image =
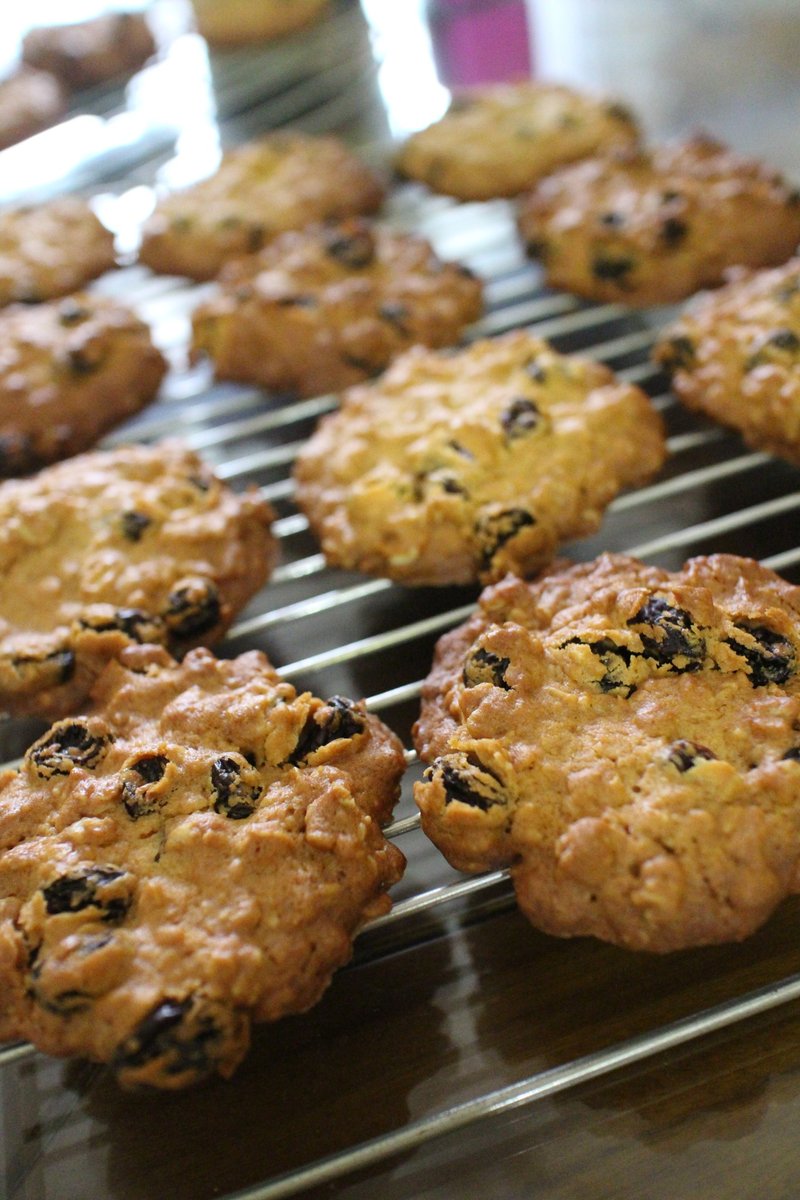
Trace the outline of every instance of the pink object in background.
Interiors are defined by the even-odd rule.
[[[531,72],[527,18],[525,0],[428,0],[428,18],[434,55],[440,82],[450,89],[495,82],[511,81],[529,77]]]

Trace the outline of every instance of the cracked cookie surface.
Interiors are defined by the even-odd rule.
[[[225,662],[203,648],[190,652],[179,666],[160,646],[130,647],[99,678],[86,713],[60,721],[28,749],[19,772],[4,771],[0,780],[0,1039],[27,1038],[45,1052],[109,1062],[122,1086],[184,1087],[217,1072],[228,1077],[246,1052],[251,1023],[303,1011],[319,1000],[334,970],[350,958],[353,935],[364,922],[391,907],[385,891],[401,876],[404,857],[380,832],[380,823],[389,818],[405,763],[400,741],[360,704],[341,697],[321,700],[282,681],[259,651]]]
[[[794,251],[800,238],[800,196],[778,173],[758,161],[743,158],[712,139],[698,136],[682,144],[668,144],[647,152],[631,152],[589,160],[553,173],[520,202],[519,228],[531,256],[541,259],[548,284],[591,299],[637,305],[669,303],[683,299],[699,289],[723,284],[726,270],[736,265],[755,267],[780,264]]]
[[[272,511],[255,491],[238,495],[215,478],[196,455],[174,442],[147,447],[128,446],[111,451],[89,453],[45,469],[33,478],[0,483],[0,706],[13,714],[62,715],[82,704],[101,668],[131,642],[155,642],[178,652],[216,639],[268,576],[277,546],[270,532]]]
[[[752,560],[723,555],[692,559],[674,574],[623,556],[607,555],[585,565],[556,564],[551,572],[528,584],[510,576],[483,594],[478,612],[464,625],[440,640],[415,732],[417,750],[429,766],[415,791],[426,832],[455,867],[470,871],[510,866],[520,908],[537,928],[559,936],[593,935],[629,948],[664,951],[743,938],[759,926],[785,896],[800,889],[800,590]]]
[[[618,381],[607,368],[583,359],[561,356],[539,338],[520,332],[445,354],[414,348],[395,361],[380,381],[346,392],[339,411],[324,418],[299,455],[295,470],[296,496],[331,565],[387,576],[405,584],[443,584],[493,580],[510,570],[529,575],[550,559],[560,541],[589,534],[599,526],[604,508],[622,488],[644,482],[660,468],[666,451],[660,419],[641,390]]]
[[[216,173],[189,188],[164,197],[144,226],[139,259],[155,271],[205,280],[215,277],[228,260],[256,252],[277,234],[316,222],[339,220],[352,215],[374,213],[382,202],[384,189],[376,174],[334,137],[314,137],[297,133],[274,133],[226,152]]]
[[[19,475],[91,447],[109,429],[140,410],[154,398],[168,366],[153,344],[148,327],[128,308],[110,299],[78,293],[58,301],[32,306],[14,306],[0,313],[0,476]]]
[[[229,264],[220,275],[220,293],[199,307],[193,317],[193,350],[210,355],[219,378],[254,382],[266,387],[306,396],[347,387],[380,373],[394,357],[415,343],[439,348],[457,341],[464,326],[480,316],[481,284],[466,268],[439,260],[425,239],[376,227],[355,217],[347,222],[285,233],[254,256]]]
[[[749,444],[800,464],[800,259],[795,258],[777,269],[758,272],[737,272],[735,278],[719,291],[696,298],[673,325],[665,329],[654,350],[655,359],[669,370],[673,389],[685,405],[739,431]]]
[[[113,235],[98,219],[87,202],[76,197],[64,197],[35,206],[25,206],[0,213],[0,306],[18,302],[31,304],[66,295],[115,266]]]
[[[591,154],[637,144],[638,134],[634,119],[621,105],[564,87],[525,81],[469,91],[455,97],[445,117],[410,137],[399,153],[397,165],[401,173],[426,184],[432,189],[467,201],[517,196],[555,168]]]

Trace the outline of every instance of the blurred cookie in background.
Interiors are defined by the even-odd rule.
[[[67,107],[66,93],[58,78],[48,72],[23,66],[0,81],[0,149],[4,149],[40,132],[58,121],[65,114]]]
[[[24,37],[22,48],[22,60],[29,66],[52,73],[70,90],[78,90],[133,74],[155,53],[156,44],[148,23],[140,13],[109,13],[88,21],[66,25],[35,27]]]

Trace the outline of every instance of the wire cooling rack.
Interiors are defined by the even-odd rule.
[[[494,1071],[490,1064],[397,1113],[343,1120],[337,1135],[310,1127],[308,1138],[269,1154],[257,1149],[255,1128],[244,1134],[242,1155],[220,1156],[198,1142],[182,1161],[182,1175],[164,1183],[168,1150],[139,1166],[116,1145],[131,1137],[130,1122],[143,1122],[142,1109],[103,1121],[93,1109],[93,1095],[110,1096],[101,1068],[56,1065],[23,1044],[0,1049],[0,1096],[7,1133],[2,1163],[9,1198],[68,1200],[81,1195],[124,1197],[215,1196],[254,1200],[294,1195],[329,1195],[371,1172],[383,1180],[395,1162],[455,1133],[483,1128],[486,1118],[527,1106],[800,997],[800,980],[768,949],[754,951],[763,969],[747,975],[736,957],[724,960],[719,982],[688,995],[683,965],[666,969],[667,990],[675,1002],[647,1009],[638,1025],[607,1031],[541,1061],[526,1045],[516,1061]],[[282,558],[272,578],[229,632],[218,652],[229,655],[251,648],[265,649],[285,678],[320,695],[359,695],[408,742],[435,639],[473,611],[475,589],[404,589],[382,580],[327,569],[293,500],[290,465],[318,418],[336,405],[331,395],[291,403],[251,388],[214,382],[208,365],[189,366],[185,357],[191,311],[208,290],[130,266],[97,283],[99,289],[125,298],[149,323],[173,366],[158,403],[106,440],[106,445],[179,436],[208,459],[233,487],[256,486],[275,505]],[[384,219],[428,236],[441,256],[466,262],[486,280],[487,314],[469,330],[468,340],[526,327],[564,351],[584,353],[613,367],[622,378],[646,388],[667,423],[670,457],[658,481],[615,500],[598,535],[565,549],[572,558],[586,559],[605,549],[625,552],[674,569],[690,554],[725,550],[751,556],[792,577],[800,562],[795,531],[800,499],[796,470],[745,448],[735,436],[690,416],[672,398],[648,353],[665,313],[632,314],[618,305],[592,305],[542,289],[539,274],[522,253],[509,203],[458,204],[409,184],[394,187]],[[456,981],[473,979],[476,964],[459,960],[469,930],[517,921],[508,877],[501,871],[468,878],[453,872],[422,836],[410,794],[420,768],[409,748],[407,782],[396,818],[387,829],[410,861],[391,912],[373,923],[358,939],[355,961],[339,978],[355,980],[360,971],[379,992],[383,981],[430,972],[431,948],[445,943]],[[220,110],[246,132],[291,121],[317,132],[346,126],[374,83],[362,45],[322,74],[300,70],[309,61],[297,53],[266,97],[259,90],[256,56],[228,59],[218,83]],[[216,1104],[235,1111],[240,1097],[258,1094],[283,1025],[290,1043],[323,1036],[328,1018],[325,997],[318,1013],[278,1025],[254,1051],[245,1084],[220,1084],[166,1109],[156,1124],[174,1138],[190,1114],[202,1126]],[[117,177],[95,163],[96,185],[118,190],[151,181],[163,157],[162,148]],[[103,1191],[80,1191],[85,1166],[117,1152],[126,1162]],[[9,760],[20,754],[36,729],[28,722],[8,726],[2,740]],[[353,1090],[373,1068],[354,1052],[336,1086]],[[351,13],[343,7],[326,33],[349,45]],[[543,960],[553,953],[542,936],[513,926]],[[278,1105],[292,1123],[305,1094],[301,1088]],[[556,945],[582,969],[582,943]],[[593,949],[600,976],[613,949]],[[322,1044],[316,1062],[323,1075],[329,1046]]]

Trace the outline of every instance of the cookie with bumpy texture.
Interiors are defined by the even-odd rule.
[[[49,72],[58,78],[70,89],[80,89],[130,75],[141,67],[156,50],[154,38],[147,21],[141,13],[118,12],[105,14],[80,23],[37,27],[26,33],[22,45],[22,60],[37,69]]]
[[[538,179],[560,166],[599,152],[638,144],[638,130],[632,116],[622,105],[561,86],[526,81],[478,89],[456,96],[444,118],[410,137],[401,149],[396,166],[402,174],[426,184],[433,190],[468,201],[514,196],[533,186]]]
[[[19,772],[4,771],[0,782],[0,1039],[26,1038],[48,1053],[109,1062],[121,1085],[179,1089],[214,1073],[230,1076],[247,1049],[251,1023],[303,1011],[319,1000],[334,970],[351,955],[353,935],[364,922],[391,907],[385,892],[401,875],[405,859],[381,834],[380,822],[389,818],[405,762],[400,741],[362,705],[339,696],[326,700],[293,690],[257,651],[226,662],[199,648],[178,665],[158,646],[131,648],[99,678],[85,714],[60,721],[28,749]]]
[[[220,638],[234,616],[268,577],[277,546],[270,532],[272,511],[255,490],[239,495],[215,478],[196,455],[175,442],[149,447],[128,446],[106,452],[94,451],[44,469],[36,477],[0,483],[0,708],[13,713],[58,717],[80,707],[104,665],[130,643],[161,643],[176,653]]]
[[[113,235],[98,219],[87,202],[76,197],[65,197],[35,206],[27,206],[0,212],[0,307],[15,302],[36,303],[72,292],[116,265]]]
[[[210,355],[219,378],[247,381],[304,396],[345,388],[380,373],[397,354],[417,343],[439,348],[457,341],[464,326],[481,315],[481,285],[467,268],[438,260],[427,240],[373,226],[358,217],[345,222],[284,233],[256,255],[230,264],[220,274],[221,292],[197,308],[193,318],[193,351]]]
[[[47,128],[63,116],[67,108],[66,96],[60,82],[49,73],[23,67],[0,82],[0,149],[8,147]]]
[[[792,253],[800,239],[800,196],[778,173],[756,160],[743,158],[707,137],[696,137],[683,144],[665,145],[653,150],[592,159],[552,174],[520,203],[519,227],[529,253],[542,261],[548,284],[591,299],[641,305],[676,302],[703,288],[723,284],[726,270],[737,264],[756,267],[781,263]]]
[[[61,300],[34,306],[10,307],[0,314],[0,476],[18,475],[89,448],[109,429],[141,409],[154,398],[168,365],[152,342],[149,329],[131,310],[115,301],[87,294],[75,294]]]
[[[229,259],[256,252],[277,234],[319,221],[331,221],[378,210],[385,191],[377,176],[336,138],[278,132],[226,152],[217,173],[187,189],[164,197],[144,226],[139,259],[156,272],[189,276],[200,281],[213,278]]]
[[[563,563],[532,583],[509,577],[482,595],[479,610],[465,625],[440,640],[415,733],[416,746],[429,766],[415,792],[425,830],[454,866],[468,871],[510,866],[520,907],[536,927],[559,936],[593,935],[623,946],[660,952],[744,938],[767,918],[782,898],[800,888],[800,590],[754,561],[726,555],[692,559],[676,574],[622,556],[609,555],[575,566]]]
[[[415,348],[400,357],[377,383],[358,387],[345,394],[340,411],[325,417],[298,457],[295,470],[296,496],[331,565],[383,575],[406,584],[460,584],[497,579],[509,570],[528,575],[551,559],[559,542],[595,531],[606,506],[622,488],[646,482],[660,467],[666,453],[661,420],[641,390],[617,380],[608,368],[583,359],[561,356],[546,343],[524,332],[477,342],[464,350],[446,354]]]
[[[198,31],[214,46],[234,46],[261,40],[265,41],[280,37],[304,28],[316,21],[328,6],[330,0],[227,0],[221,5],[218,0],[192,0]]]
[[[738,430],[749,444],[767,450],[800,465],[800,257],[776,269],[758,272],[738,272],[729,284],[718,291],[698,297],[672,326],[665,329],[653,352],[656,360],[667,368],[672,378],[672,387],[684,404]]]

